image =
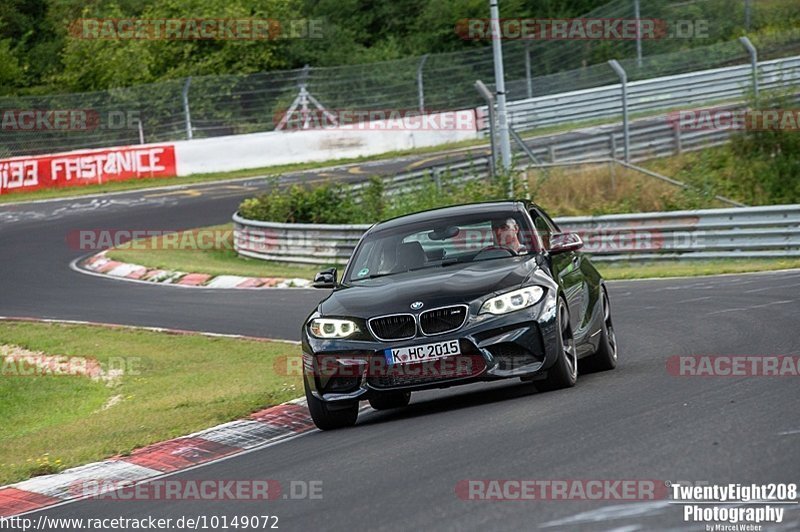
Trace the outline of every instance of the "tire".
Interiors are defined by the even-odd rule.
[[[304,377],[304,387],[309,410],[314,423],[320,430],[333,430],[355,425],[358,415],[359,406],[357,402],[338,405],[333,410],[329,404],[313,396],[310,390],[307,382]]]
[[[603,319],[600,338],[598,348],[594,354],[584,359],[584,363],[589,371],[607,371],[615,368],[618,360],[618,347],[612,320],[611,315],[610,302],[604,287],[601,291],[601,299]]]
[[[411,392],[396,391],[394,392],[384,392],[369,399],[370,406],[376,410],[385,410],[398,408],[402,408],[408,405],[410,401]]]
[[[577,353],[566,304],[563,299],[559,298],[557,317],[559,332],[557,336],[558,357],[556,361],[548,370],[545,379],[534,382],[538,391],[550,391],[574,386],[577,380]]]

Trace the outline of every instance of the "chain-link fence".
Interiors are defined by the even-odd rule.
[[[334,110],[417,109],[436,111],[482,106],[483,102],[473,87],[475,79],[494,80],[492,50],[486,43],[465,42],[463,51],[368,64],[321,68],[312,67],[247,75],[198,77],[100,92],[0,99],[0,109],[88,110],[95,118],[90,125],[69,130],[4,128],[0,131],[0,157],[57,152],[74,149],[231,135],[273,130],[287,109],[298,100],[301,86],[325,108]],[[748,54],[737,41],[719,41],[750,28],[761,59],[800,54],[800,28],[757,33],[759,29],[800,12],[793,0],[754,3],[749,0],[700,0],[676,2],[661,0],[614,0],[583,16],[588,19],[638,18],[663,20],[668,36],[656,39],[539,41],[505,40],[504,59],[509,99],[514,100],[618,83],[618,79],[605,61],[616,58],[624,64],[630,81],[749,62]]]

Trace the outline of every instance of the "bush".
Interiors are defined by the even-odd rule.
[[[288,223],[326,223],[335,224],[352,223],[357,208],[350,188],[338,183],[328,183],[313,187],[307,187],[297,184],[287,188],[279,188],[276,181],[272,183],[272,191],[257,197],[244,200],[239,208],[239,213],[247,219]]]
[[[377,221],[415,212],[450,205],[506,198],[508,178],[501,178],[493,181],[475,180],[460,182],[453,176],[446,174],[438,181],[432,180],[417,187],[398,191],[390,194],[386,191],[384,182],[378,177],[373,177],[362,187],[330,183],[311,187],[296,185],[286,188],[277,187],[277,181],[273,183],[272,191],[257,197],[244,200],[238,211],[243,217],[254,220],[287,223],[370,224]],[[522,187],[518,187],[518,197],[522,196]]]

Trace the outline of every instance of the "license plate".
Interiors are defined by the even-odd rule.
[[[405,364],[428,361],[451,356],[460,355],[460,345],[458,340],[447,341],[385,350],[385,355],[388,363],[393,364]]]

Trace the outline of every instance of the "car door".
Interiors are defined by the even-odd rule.
[[[587,285],[585,278],[581,270],[581,262],[583,257],[581,253],[572,251],[551,255],[553,272],[558,278],[564,292],[570,312],[570,320],[575,336],[579,335],[584,325]],[[532,208],[530,212],[535,228],[539,234],[546,249],[550,250],[550,236],[561,232],[560,230],[550,218],[537,208]]]

